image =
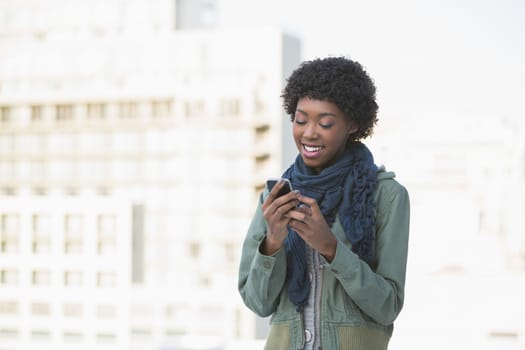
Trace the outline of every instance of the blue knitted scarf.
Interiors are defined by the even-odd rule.
[[[371,153],[367,147],[360,142],[353,142],[347,148],[344,154],[338,159],[336,163],[322,170],[321,174],[316,174],[312,169],[305,165],[302,158],[299,154],[294,163],[282,175],[291,180],[293,188],[300,191],[302,195],[316,199],[322,214],[330,227],[338,216],[347,238],[352,245],[352,249],[359,257],[371,266],[374,261],[375,217],[375,205],[373,196],[377,183],[376,175],[377,169]],[[289,233],[285,242],[287,258],[287,279],[290,299],[299,311],[307,300],[310,288],[310,283],[307,277],[306,251],[305,242],[296,232],[288,228]]]

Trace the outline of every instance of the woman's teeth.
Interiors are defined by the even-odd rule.
[[[320,146],[313,146],[303,145],[304,149],[308,152],[312,153],[320,151],[323,148]]]

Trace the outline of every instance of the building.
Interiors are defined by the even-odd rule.
[[[525,126],[522,119],[495,115],[437,114],[422,110],[417,117],[407,118],[400,124],[395,119],[380,121],[378,133],[370,142],[379,160],[396,172],[401,182],[408,188],[411,201],[411,228],[405,306],[397,322],[390,349],[443,349],[496,349],[523,350],[525,345],[525,304],[522,299],[525,287]],[[447,337],[434,337],[445,333]]]
[[[187,27],[175,25],[178,1],[6,1],[0,4],[0,212],[0,349],[133,349],[224,348],[237,339],[252,339],[255,334],[255,317],[244,307],[236,289],[237,268],[242,240],[266,177],[278,176],[292,157],[286,142],[289,122],[283,116],[279,97],[284,78],[300,60],[300,42],[272,27],[238,31],[199,29],[192,20]]]
[[[406,119],[403,125],[385,125],[371,142],[383,159],[391,160],[413,194],[413,206],[418,212],[413,218],[422,224],[435,218],[436,213],[451,220],[438,221],[422,232],[426,236],[428,250],[425,256],[439,254],[439,264],[471,271],[492,271],[517,270],[525,268],[525,221],[522,216],[525,210],[525,124],[518,118],[487,115],[455,115],[437,116],[427,113],[416,118]],[[475,260],[476,250],[465,253],[461,247],[469,242],[494,244],[490,262],[484,259]],[[424,266],[419,265],[422,270],[433,271],[440,266]],[[464,233],[458,236],[457,231],[450,226],[451,221]],[[435,244],[448,251],[445,257]],[[438,231],[441,243],[433,240]],[[447,246],[453,240],[461,244]],[[410,124],[410,130],[404,127]]]

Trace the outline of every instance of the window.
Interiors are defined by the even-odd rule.
[[[64,340],[67,342],[81,342],[83,339],[83,333],[82,333],[79,331],[67,331],[63,333]]]
[[[147,340],[152,336],[152,332],[151,329],[143,328],[132,328],[130,332],[131,340],[134,341],[142,341]]]
[[[64,305],[63,306],[63,312],[64,316],[69,317],[81,317],[83,313],[83,305],[81,304],[66,304]]]
[[[0,122],[3,124],[7,124],[11,122],[11,107],[7,106],[1,106],[0,109]]]
[[[73,105],[65,104],[63,105],[56,105],[55,110],[56,116],[56,120],[59,121],[69,121],[73,120]]]
[[[98,217],[98,232],[103,235],[114,235],[116,227],[115,216],[116,215],[110,214],[100,214]]]
[[[199,243],[197,242],[190,242],[188,245],[188,249],[190,257],[196,259],[198,259],[200,254],[201,248]]]
[[[82,251],[83,237],[82,238],[83,222],[81,214],[68,214],[65,218],[65,228],[64,249],[65,253],[69,254],[73,253],[79,253]]]
[[[111,188],[105,187],[98,187],[96,190],[97,195],[102,196],[107,196],[111,195]]]
[[[14,252],[18,251],[19,221],[18,215],[14,214],[1,214],[0,239],[0,251],[4,253]]]
[[[116,308],[114,305],[106,304],[100,304],[102,305],[97,305],[96,312],[97,317],[103,319],[112,319],[116,317]]]
[[[151,317],[153,314],[153,310],[151,306],[150,305],[140,304],[132,304],[130,308],[130,316],[133,317],[141,319]]]
[[[31,106],[31,121],[34,122],[39,122],[43,120],[43,107],[38,105],[35,105]]]
[[[137,103],[133,102],[123,102],[119,104],[119,114],[120,118],[125,119],[134,119],[138,117],[138,108]]]
[[[87,115],[88,119],[92,120],[103,119],[106,117],[106,108],[105,104],[99,103],[91,103],[87,105]]]
[[[176,306],[174,305],[166,305],[164,309],[164,313],[165,317],[169,318],[174,316],[176,313]]]
[[[115,287],[116,285],[116,274],[112,272],[98,272],[97,275],[97,286],[100,287]]]
[[[45,340],[50,339],[50,331],[44,330],[32,330],[31,333],[31,339],[36,340]]]
[[[255,128],[255,140],[256,142],[260,142],[264,140],[267,136],[270,128],[268,124],[263,124],[256,127]]]
[[[222,116],[230,117],[234,116],[239,116],[240,114],[240,100],[237,98],[230,98],[228,99],[222,99],[219,103],[219,115]]]
[[[98,253],[102,255],[115,253],[116,247],[116,227],[115,216],[111,214],[102,214],[98,216],[98,232],[97,249]]]
[[[34,214],[32,218],[33,240],[32,249],[34,253],[49,253],[51,249],[51,222],[49,214]]]
[[[198,283],[203,287],[208,287],[210,286],[212,281],[210,277],[208,276],[200,276]]]
[[[255,166],[255,172],[260,173],[264,173],[265,168],[268,164],[270,157],[270,155],[266,153],[262,154],[260,154],[256,156],[254,160]]]
[[[19,305],[17,301],[0,301],[0,314],[5,315],[13,315],[18,314],[19,310]]]
[[[64,189],[64,194],[67,196],[74,197],[79,195],[80,191],[78,188],[72,187],[68,187]]]
[[[68,271],[64,272],[64,284],[65,286],[78,287],[82,286],[82,281],[83,277],[82,272],[78,271]]]
[[[18,330],[9,328],[0,328],[0,338],[17,338],[18,336]]]
[[[18,271],[13,269],[4,269],[0,270],[0,284],[3,285],[17,285],[18,283]]]
[[[176,337],[187,334],[186,333],[185,330],[181,329],[166,329],[164,332],[165,336],[168,337]]]
[[[166,308],[165,313],[166,317],[170,319],[170,323],[174,324],[174,323],[182,325],[186,324],[186,319],[193,317],[194,312],[195,312],[193,308],[185,304],[174,304],[169,307],[171,309]]]
[[[49,286],[51,283],[51,272],[48,270],[34,270],[32,273],[32,284],[36,286]]]
[[[0,195],[9,196],[13,196],[17,195],[18,192],[16,188],[14,187],[2,187],[0,190]]]
[[[97,342],[102,343],[112,343],[116,341],[116,334],[112,333],[97,333],[96,338],[97,338]]]
[[[51,306],[49,303],[41,302],[35,302],[31,303],[31,311],[32,315],[41,316],[46,316],[51,314]]]
[[[201,116],[204,112],[204,108],[205,106],[203,101],[199,100],[187,100],[184,105],[185,115],[186,117],[191,118]]]
[[[48,193],[48,189],[43,187],[36,187],[32,189],[32,193],[36,196],[46,196]]]
[[[163,118],[167,117],[171,115],[172,103],[172,102],[168,100],[169,101],[153,101],[151,104],[152,116],[155,118]]]

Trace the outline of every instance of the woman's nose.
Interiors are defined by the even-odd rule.
[[[309,138],[314,138],[317,136],[317,132],[315,124],[311,123],[308,123],[305,127],[303,134],[304,137]]]

